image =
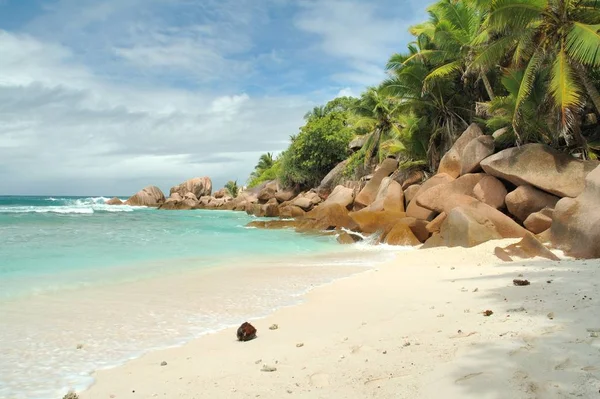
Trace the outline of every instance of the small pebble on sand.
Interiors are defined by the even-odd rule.
[[[162,366],[166,366],[167,364],[167,362],[166,361],[162,361],[160,365]]]

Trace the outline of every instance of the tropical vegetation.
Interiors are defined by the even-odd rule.
[[[367,89],[357,98],[337,98],[322,106],[316,106],[305,115],[305,124],[297,135],[292,136],[290,146],[275,160],[270,156],[270,162],[261,159],[250,179],[253,186],[277,177],[283,184],[304,187],[315,186],[337,163],[348,158],[345,175],[357,179],[371,172],[377,163],[389,156],[397,157],[402,167],[418,167],[434,173],[443,155],[470,123],[477,122],[490,134],[502,128],[503,134],[495,134],[497,145],[506,147],[538,142],[587,158],[596,158],[600,145],[600,92],[600,0],[440,0],[428,8],[429,19],[410,28],[413,40],[404,51],[391,55],[386,66],[388,77],[378,85]],[[357,136],[365,142],[360,150],[350,154],[348,143]]]

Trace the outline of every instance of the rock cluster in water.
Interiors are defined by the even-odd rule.
[[[335,167],[315,189],[301,192],[280,186],[276,180],[241,192],[234,199],[224,188],[211,195],[212,185],[208,177],[191,179],[172,188],[168,200],[157,187],[147,187],[127,200],[125,204],[155,206],[164,209],[225,209],[245,212],[260,217],[280,218],[251,222],[252,226],[260,228],[293,228],[300,232],[336,233],[341,243],[353,243],[370,234],[373,242],[394,245],[420,245],[424,248],[443,246],[471,247],[492,239],[507,238],[524,238],[520,245],[496,251],[507,261],[511,255],[552,257],[540,243],[551,243],[570,255],[589,258],[600,257],[600,180],[600,162],[584,161],[541,144],[528,144],[495,152],[494,136],[486,136],[476,124],[471,124],[442,159],[437,173],[429,178],[420,170],[398,170],[398,161],[392,158],[385,159],[366,180],[340,183],[346,161]]]

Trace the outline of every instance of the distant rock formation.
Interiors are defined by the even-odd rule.
[[[128,199],[125,203],[126,205],[135,206],[140,206],[157,207],[161,205],[165,202],[165,197],[162,191],[158,187],[154,186],[148,186],[143,189]]]
[[[177,193],[183,197],[188,193],[193,193],[197,199],[203,196],[210,196],[212,192],[212,180],[208,177],[195,177],[175,186],[170,189],[170,196],[173,196],[174,193]]]

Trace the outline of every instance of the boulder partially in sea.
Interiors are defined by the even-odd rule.
[[[135,206],[140,206],[157,207],[165,202],[165,197],[162,191],[158,187],[154,186],[147,186],[131,197],[125,202],[126,205]]]
[[[124,203],[122,200],[117,197],[114,197],[106,201],[105,202],[106,205],[124,205]]]

